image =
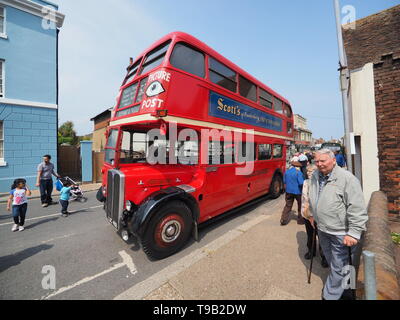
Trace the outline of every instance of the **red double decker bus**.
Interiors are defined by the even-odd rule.
[[[286,167],[286,156],[287,144],[293,140],[293,116],[291,106],[287,100],[199,40],[185,33],[173,32],[158,41],[145,51],[129,66],[127,75],[123,82],[107,133],[107,142],[102,185],[97,198],[105,203],[106,216],[126,241],[132,234],[139,238],[146,254],[157,259],[162,259],[180,250],[192,234],[196,239],[198,225],[212,218],[268,194],[275,199],[283,192],[283,177]]]

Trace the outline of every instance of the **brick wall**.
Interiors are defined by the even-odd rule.
[[[378,135],[380,189],[387,194],[389,205],[389,213],[400,217],[400,90],[400,5],[399,5],[356,21],[356,29],[343,29],[343,38],[350,71],[363,67],[366,63],[374,63],[374,71],[376,110],[376,116]]]
[[[400,213],[400,56],[394,58],[393,55],[387,55],[382,57],[382,62],[374,64],[375,92],[377,120],[379,157],[380,165],[380,178],[381,190],[385,192],[388,198],[389,206],[389,213],[399,215]]]
[[[352,29],[343,30],[343,36],[346,53],[348,60],[349,69],[352,70],[363,67],[366,63],[379,62],[382,55],[393,53],[396,56],[400,54],[400,5],[394,7],[378,13],[356,21],[356,27],[353,31]]]

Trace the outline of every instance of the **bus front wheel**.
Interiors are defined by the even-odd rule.
[[[151,219],[142,239],[142,246],[145,253],[150,257],[154,259],[163,259],[176,253],[183,247],[188,240],[192,231],[193,223],[190,209],[182,202],[178,201],[174,201],[159,209]]]
[[[277,199],[281,195],[283,188],[283,182],[282,177],[278,174],[276,175],[275,175],[272,181],[270,189],[270,195],[272,199]]]

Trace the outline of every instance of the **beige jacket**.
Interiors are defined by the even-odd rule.
[[[368,220],[368,216],[365,201],[360,182],[355,176],[348,171],[343,169],[336,165],[331,174],[326,185],[322,190],[321,194],[319,194],[319,173],[317,169],[309,181],[308,195],[309,199],[309,209],[311,213],[318,225],[318,229],[323,232],[331,234],[346,234],[356,239],[360,239],[362,232],[366,230],[366,224]]]
[[[309,189],[310,179],[308,179],[304,181],[302,192],[302,197],[301,216],[302,214],[303,218],[308,219],[313,216],[309,209],[309,194],[308,196]]]

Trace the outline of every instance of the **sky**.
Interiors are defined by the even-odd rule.
[[[64,25],[61,29],[59,41],[59,78],[60,82],[59,105],[60,124],[66,121],[72,121],[79,136],[93,132],[93,123],[89,120],[108,108],[115,106],[118,91],[126,72],[130,57],[136,57],[154,42],[172,31],[183,31],[196,37],[282,95],[290,101],[294,112],[308,119],[308,128],[313,132],[313,137],[328,139],[342,137],[344,133],[342,105],[338,76],[338,53],[334,12],[332,0],[201,0],[111,0],[55,0],[59,5],[59,10],[66,15]],[[400,0],[340,0],[341,8],[350,5],[355,8],[356,20],[399,4]]]

